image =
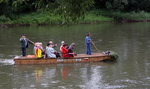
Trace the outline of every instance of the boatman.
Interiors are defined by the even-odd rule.
[[[92,43],[89,32],[86,36],[85,40],[86,46],[86,53],[87,55],[91,55],[91,45]]]
[[[28,40],[25,35],[22,35],[20,39],[21,44],[22,56],[26,56],[26,48],[28,48]]]

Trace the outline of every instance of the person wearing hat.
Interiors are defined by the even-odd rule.
[[[86,53],[87,55],[91,55],[91,43],[92,45],[91,40],[89,32],[86,36],[85,40],[86,46]]]
[[[29,42],[25,35],[22,35],[20,39],[21,44],[22,56],[26,56],[26,48],[28,48],[28,42]]]

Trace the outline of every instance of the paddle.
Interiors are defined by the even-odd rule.
[[[96,52],[100,52],[100,51],[96,46],[92,39],[91,38],[91,42],[96,50],[98,51]],[[90,34],[89,32],[90,36],[92,35]]]
[[[100,51],[96,46],[92,39],[91,38],[91,42],[96,50],[99,52]]]
[[[34,45],[35,45],[35,42],[31,41],[30,39],[26,38],[28,41]]]

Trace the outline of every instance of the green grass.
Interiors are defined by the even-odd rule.
[[[13,23],[20,24],[59,24],[61,21],[61,17],[58,15],[52,14],[54,13],[46,12],[34,12],[32,13],[23,15],[19,15],[16,19],[13,20]]]
[[[133,12],[126,12],[114,11],[100,10],[95,12],[97,13],[97,14],[110,17],[114,18],[116,20],[122,20],[126,19],[131,20],[150,20],[150,13],[142,11],[137,12],[131,11]]]
[[[80,19],[79,22],[80,23],[92,23],[107,22],[111,22],[115,20],[120,20],[120,21],[125,19],[130,20],[150,20],[150,13],[142,11],[135,13],[137,12],[132,12],[124,13],[126,12],[121,12],[102,10],[95,10],[91,11],[85,14],[85,18],[84,19]],[[51,12],[47,11],[42,11],[44,12],[37,11],[39,12],[32,12],[32,13],[16,15],[12,18],[11,19],[3,15],[4,16],[0,16],[0,24],[30,24],[30,25],[34,24],[38,25],[39,24],[61,24],[65,21],[64,20],[59,14],[55,14]]]
[[[93,13],[88,13],[90,14],[86,14],[85,17],[84,21],[87,22],[95,22],[93,21],[97,22],[102,21],[102,22],[109,21],[113,21],[113,18],[107,16],[97,15]]]
[[[15,18],[14,18],[10,20],[11,19],[4,17],[6,16],[1,16],[0,19],[0,23],[9,24],[62,24],[64,20],[60,15],[52,13],[53,12],[44,11],[42,12],[34,12],[26,14],[16,15]],[[96,14],[89,12],[91,13],[87,13],[85,16],[85,19],[83,19],[79,20],[79,24],[81,22],[85,23],[83,22],[87,23],[88,21],[88,23],[92,22],[96,22],[99,21],[97,22],[104,21],[110,21],[114,20],[112,18],[100,15],[94,15]]]

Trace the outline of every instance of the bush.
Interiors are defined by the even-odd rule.
[[[7,17],[3,15],[1,16],[0,17],[0,23],[3,23],[11,21],[9,17],[8,19]]]

